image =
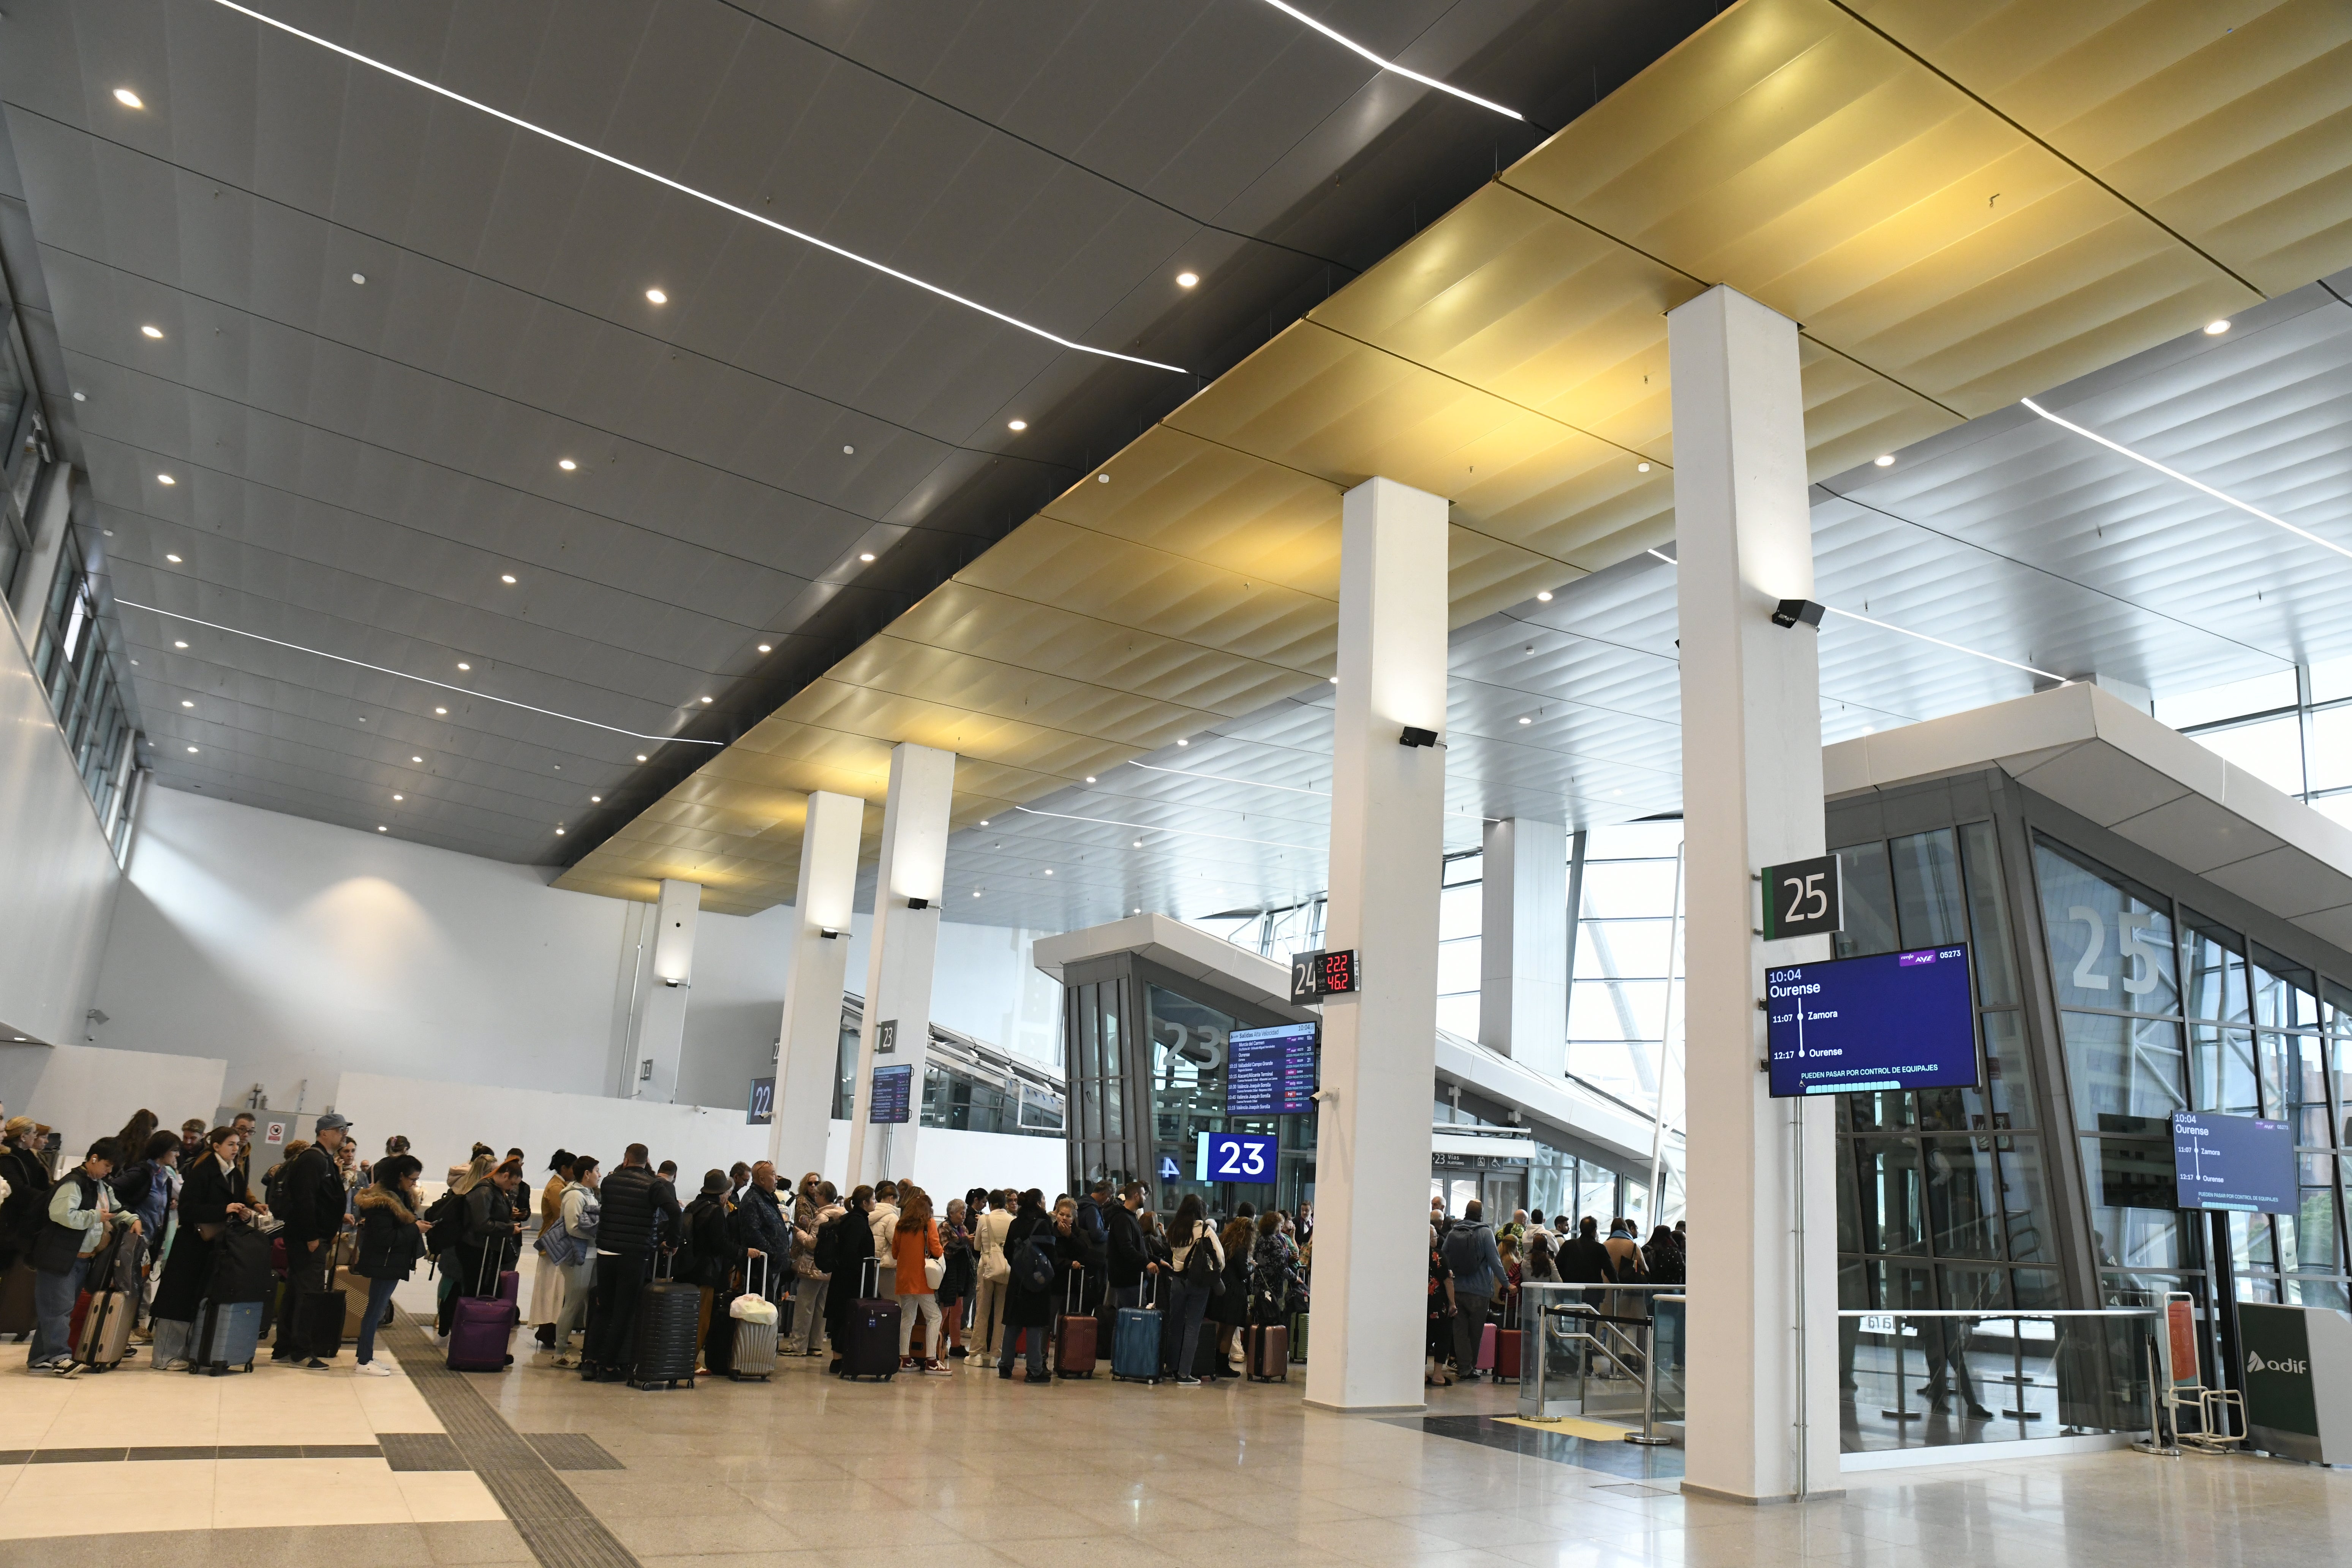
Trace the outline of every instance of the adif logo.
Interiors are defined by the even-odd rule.
[[[2301,1375],[2307,1373],[2307,1363],[2300,1359],[2282,1358],[2265,1361],[2258,1351],[2249,1353],[2245,1370],[2248,1373],[2273,1372]]]

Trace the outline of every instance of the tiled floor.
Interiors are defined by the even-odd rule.
[[[1434,1420],[1346,1418],[1306,1410],[1299,1385],[1231,1384],[1196,1390],[1087,1383],[1035,1388],[980,1371],[854,1385],[824,1377],[819,1362],[786,1361],[772,1384],[717,1383],[661,1394],[586,1384],[543,1366],[525,1342],[514,1370],[468,1381],[515,1432],[585,1434],[624,1468],[565,1475],[582,1510],[654,1568],[865,1568],[887,1555],[940,1568],[1191,1568],[1219,1562],[1275,1568],[1702,1568],[1805,1563],[2129,1568],[2172,1562],[2281,1564],[2342,1561],[2352,1534],[2352,1476],[2248,1458],[2158,1460],[2126,1453],[1850,1476],[1846,1498],[1799,1507],[1746,1508],[1680,1496],[1672,1450],[1622,1451],[1601,1437],[1489,1440],[1508,1400],[1490,1388],[1434,1394]],[[394,1471],[379,1458],[117,1461],[0,1467],[0,1568],[56,1562],[57,1537],[146,1531],[138,1547],[175,1565],[334,1563],[340,1568],[525,1561],[529,1554],[473,1471]],[[0,1345],[0,1443],[29,1448],[135,1444],[373,1443],[382,1433],[434,1432],[438,1424],[405,1378],[357,1379],[346,1357],[326,1374],[266,1368],[247,1378],[166,1377],[141,1368],[61,1382],[22,1373],[22,1348]]]

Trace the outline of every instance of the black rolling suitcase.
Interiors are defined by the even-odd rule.
[[[901,1310],[895,1300],[870,1295],[851,1301],[844,1337],[839,1348],[842,1378],[891,1380],[899,1369],[899,1342]],[[873,1289],[878,1289],[878,1260],[867,1258],[866,1264],[876,1270]]]
[[[660,1263],[656,1264],[657,1277],[642,1287],[633,1324],[630,1384],[640,1390],[674,1387],[680,1382],[692,1388],[698,1362],[701,1297],[699,1289],[659,1276]]]

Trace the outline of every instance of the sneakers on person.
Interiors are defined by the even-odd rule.
[[[1185,1376],[1177,1378],[1176,1384],[1180,1387],[1202,1387],[1202,1380],[1196,1377],[1189,1376]]]
[[[965,1347],[958,1345],[951,1348],[949,1353],[950,1359],[961,1360],[968,1359],[968,1352]]]
[[[567,1354],[560,1354],[550,1363],[554,1368],[567,1370],[577,1367],[579,1363],[577,1358]]]
[[[953,1370],[938,1358],[930,1358],[921,1363],[921,1371],[926,1373],[940,1374],[949,1374]]]
[[[393,1374],[390,1367],[383,1363],[373,1362],[359,1363],[357,1370],[360,1374],[380,1377],[387,1377]]]
[[[167,1372],[183,1373],[189,1371],[192,1363],[186,1358],[176,1358],[166,1363],[158,1364],[157,1370]]]
[[[909,1355],[901,1355],[899,1368],[902,1372],[915,1370],[918,1364],[916,1359]]]
[[[330,1363],[324,1360],[314,1356],[303,1360],[298,1363],[301,1370],[330,1370]]]

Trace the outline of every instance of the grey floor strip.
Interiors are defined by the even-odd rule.
[[[384,1451],[376,1444],[294,1444],[287,1445],[235,1445],[154,1446],[96,1448],[54,1448],[32,1450],[0,1450],[0,1465],[108,1462],[150,1462],[203,1460],[377,1458]],[[449,1468],[465,1468],[462,1463]]]
[[[379,1442],[389,1468],[395,1472],[461,1471],[471,1468],[452,1439],[445,1432],[425,1433],[379,1433]]]
[[[619,1470],[626,1467],[586,1434],[573,1432],[522,1434],[524,1439],[552,1468],[561,1471]]]
[[[448,1370],[440,1349],[404,1315],[379,1334],[468,1465],[479,1477],[543,1568],[640,1568],[636,1558],[596,1519],[538,1452],[504,1421],[464,1374]]]

